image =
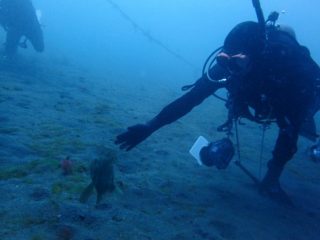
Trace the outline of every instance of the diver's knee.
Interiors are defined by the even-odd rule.
[[[25,34],[26,38],[29,40],[32,45],[34,50],[41,53],[42,52],[43,52],[45,48],[44,43],[44,39],[43,34],[41,30],[42,29],[33,29],[33,31],[27,31]]]
[[[42,37],[41,39],[29,38],[32,45],[35,51],[40,52],[38,53],[44,52],[45,47],[44,44]]]

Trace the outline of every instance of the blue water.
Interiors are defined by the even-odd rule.
[[[76,62],[100,69],[119,67],[136,71],[140,68],[144,68],[156,73],[163,68],[170,70],[160,72],[181,71],[189,71],[178,61],[144,37],[109,4],[107,0],[95,0],[91,1],[79,0],[76,4],[70,0],[45,1],[34,0],[35,7],[42,10],[43,14],[42,20],[46,39],[46,54],[50,56],[63,55]],[[137,1],[121,0],[116,2],[136,23],[162,42],[185,57],[194,65],[199,68],[210,51],[222,44],[224,37],[233,26],[242,21],[256,19],[250,0],[242,1],[233,0],[223,1],[158,1],[154,0],[148,1]],[[320,54],[318,46],[319,38],[316,27],[320,22],[318,11],[319,3],[315,0],[310,0],[307,4],[302,1],[294,0],[273,0],[269,1],[261,1],[266,16],[273,10],[287,12],[280,17],[279,22],[291,25],[296,31],[298,38],[302,44],[308,46],[316,59],[320,59]]]
[[[0,94],[0,155],[0,223],[0,239],[10,240],[73,239],[79,240],[118,239],[304,239],[315,240],[319,235],[320,209],[319,200],[319,164],[310,163],[306,150],[311,144],[302,139],[299,145],[299,151],[284,175],[285,185],[298,201],[298,209],[290,209],[274,204],[258,195],[249,179],[235,167],[222,172],[199,168],[188,154],[188,149],[199,134],[216,138],[220,137],[214,128],[225,120],[226,111],[222,102],[210,99],[185,118],[162,130],[130,153],[119,153],[119,161],[116,165],[116,177],[121,193],[109,198],[98,208],[94,208],[94,199],[87,206],[78,202],[79,190],[87,185],[90,178],[88,167],[87,149],[98,144],[104,144],[112,148],[114,137],[129,125],[149,120],[165,105],[181,94],[180,87],[192,83],[200,76],[203,62],[212,51],[223,44],[224,38],[233,26],[240,22],[250,20],[256,21],[256,16],[250,0],[33,0],[35,8],[41,11],[41,21],[45,42],[45,53],[34,53],[33,48],[19,49],[16,65],[3,71],[1,65]],[[298,41],[309,48],[314,59],[320,63],[319,0],[260,0],[265,16],[275,10],[281,12],[279,22],[291,26],[295,29]],[[258,167],[261,128],[249,124],[242,128],[243,155],[255,172]],[[268,132],[265,142],[263,170],[271,154],[276,136],[276,127]],[[59,162],[69,155],[76,165],[72,176],[62,176]],[[21,162],[32,162],[31,166],[18,167]],[[0,41],[4,41],[4,33],[1,29]]]

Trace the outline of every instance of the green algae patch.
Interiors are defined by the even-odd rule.
[[[68,131],[65,129],[60,129],[54,133],[49,132],[51,131],[46,131],[38,133],[39,134],[32,135],[32,141],[26,145],[29,148],[40,156],[46,158],[56,158],[66,154],[66,152],[72,152],[73,154],[85,150],[88,145],[82,141],[80,137],[70,136],[65,135]]]
[[[31,174],[37,173],[41,173],[45,171],[50,171],[58,168],[59,164],[58,161],[48,160],[35,160],[33,161],[15,166],[2,169],[1,168],[0,175],[0,180],[6,180],[14,178],[18,178],[19,179],[24,178]]]
[[[107,117],[101,116],[97,115],[99,116],[94,116],[93,119],[93,123],[99,125],[108,126],[108,128],[117,128],[122,126],[119,123],[112,119]]]
[[[61,182],[56,182],[52,184],[51,189],[51,193],[54,195],[59,195],[63,192],[64,184]]]
[[[31,237],[30,240],[45,240],[46,238],[41,235],[35,235]]]
[[[88,172],[88,168],[87,164],[86,164],[82,162],[77,162],[74,167],[74,170],[76,174],[86,173]]]
[[[45,219],[32,216],[25,216],[21,219],[20,220],[20,224],[24,227],[31,227],[37,225],[42,225],[47,223],[48,221],[48,219]]]
[[[15,168],[5,169],[1,170],[0,175],[0,180],[6,180],[14,178],[23,178],[27,176],[29,174],[27,170],[26,169],[18,168],[19,167]]]
[[[35,152],[40,156],[48,158],[53,158],[60,155],[64,153],[64,147],[67,141],[67,140],[63,138],[58,138],[60,139],[54,139],[53,141],[51,140],[47,142],[34,141],[30,144],[27,146]]]
[[[22,183],[29,185],[31,185],[35,183],[33,179],[28,177],[26,177],[22,179]]]
[[[14,135],[18,133],[19,132],[19,128],[12,127],[10,128],[6,128],[0,127],[0,134],[10,135]]]
[[[63,195],[67,198],[71,198],[76,197],[80,194],[85,186],[86,182],[86,178],[83,175],[79,174],[75,174],[64,178],[64,179],[54,182],[51,186],[51,192],[53,196],[58,197]]]

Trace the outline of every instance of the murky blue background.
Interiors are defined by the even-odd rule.
[[[57,0],[53,1],[39,0],[33,0],[35,7],[41,10],[46,46],[46,55],[53,58],[62,58],[76,64],[81,65],[93,70],[97,73],[105,74],[108,69],[117,70],[130,75],[135,79],[145,80],[160,79],[176,82],[183,82],[190,81],[199,75],[203,62],[209,53],[222,44],[225,36],[234,25],[244,20],[257,20],[251,0],[177,0],[173,1],[165,0],[113,0],[117,5],[142,28],[154,37],[189,61],[193,66],[188,66],[164,50],[151,40],[144,36],[113,7],[108,0]],[[317,27],[320,23],[320,17],[318,13],[320,3],[315,0],[269,0],[261,2],[266,17],[273,10],[287,12],[280,16],[279,23],[288,24],[295,28],[299,42],[309,47],[314,58],[320,62],[320,50],[318,46],[320,42],[320,35]]]

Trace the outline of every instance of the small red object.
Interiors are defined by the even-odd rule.
[[[72,174],[73,164],[72,159],[71,161],[70,156],[67,156],[66,158],[61,161],[61,167],[63,175],[68,175]]]

